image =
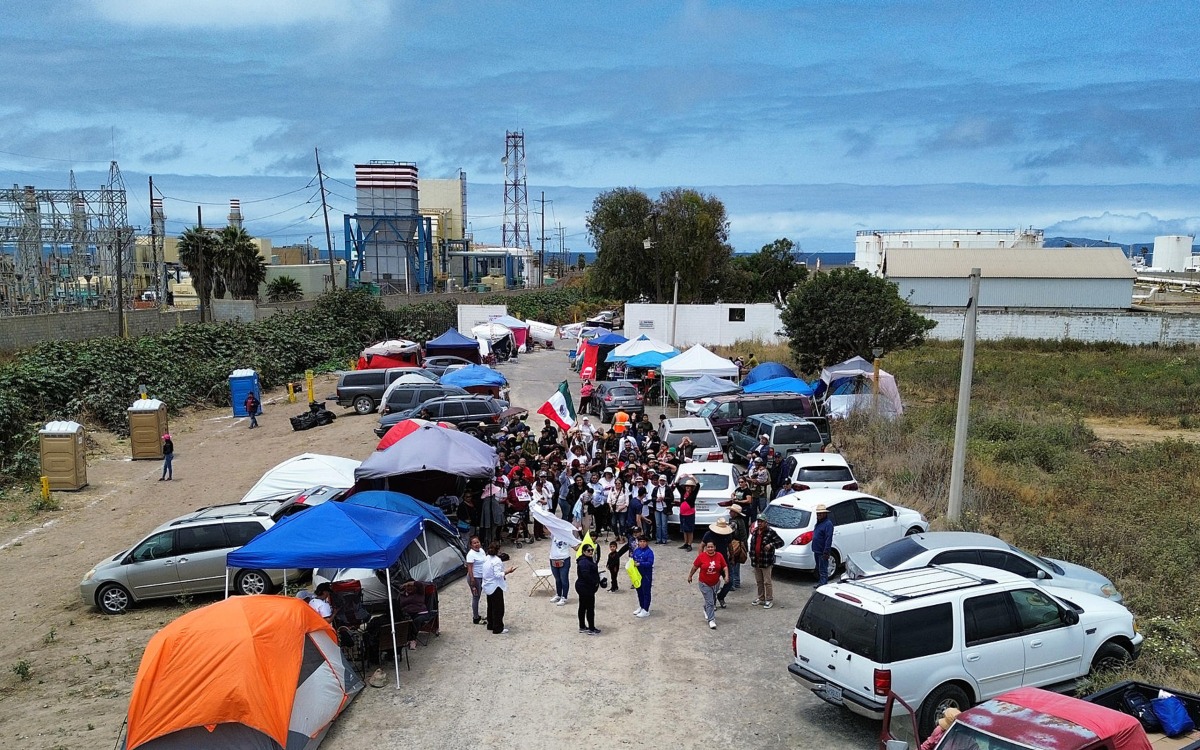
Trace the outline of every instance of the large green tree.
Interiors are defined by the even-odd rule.
[[[804,281],[788,295],[781,317],[789,343],[802,370],[810,373],[857,355],[870,358],[874,348],[893,351],[922,343],[925,334],[937,324],[917,314],[900,295],[895,284],[860,269],[836,269],[830,272],[815,274]]]
[[[808,277],[808,269],[795,260],[796,245],[788,238],[782,238],[762,247],[757,253],[733,256],[731,269],[723,285],[722,299],[730,301],[782,303],[793,288]]]
[[[724,206],[719,199],[688,189],[678,188],[663,192],[656,201],[634,188],[619,188],[597,195],[587,219],[590,241],[597,251],[596,261],[591,268],[590,284],[601,294],[618,299],[666,302],[672,300],[675,272],[680,273],[679,296],[681,302],[711,302],[722,296],[721,282],[728,272],[732,249],[728,242],[728,223]]]

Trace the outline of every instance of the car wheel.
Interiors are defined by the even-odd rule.
[[[361,415],[369,414],[375,412],[375,402],[370,396],[362,395],[354,398],[353,407],[355,412]]]
[[[948,683],[938,687],[930,693],[922,703],[918,720],[918,731],[921,738],[927,738],[933,731],[938,720],[949,707],[964,711],[970,708],[971,703],[968,694],[958,684]]]
[[[905,536],[911,536],[919,534],[924,533],[924,530],[919,527],[914,526],[905,532]]]
[[[461,431],[468,435],[469,435],[478,439],[482,439],[482,433],[481,429],[477,426],[471,426],[467,427],[463,427]]]
[[[264,571],[255,569],[240,571],[235,582],[235,588],[238,593],[245,595],[268,594],[272,591],[273,585],[270,579]]]
[[[604,410],[602,406],[598,412],[598,417],[599,421],[603,423],[608,421],[608,416],[605,410]]]
[[[839,552],[835,549],[831,549],[829,553],[829,567],[828,576],[831,580],[837,575],[842,563]]]
[[[1119,670],[1128,664],[1130,660],[1130,654],[1126,649],[1111,641],[1102,645],[1098,650],[1092,661],[1092,672],[1109,672]]]
[[[101,612],[108,615],[116,615],[125,613],[128,609],[132,602],[129,592],[123,587],[117,584],[110,583],[102,586],[96,594],[96,604]]]

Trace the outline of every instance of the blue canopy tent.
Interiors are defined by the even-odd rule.
[[[761,381],[780,378],[796,378],[796,373],[786,366],[776,362],[765,362],[755,367],[749,371],[742,381],[742,385],[746,386],[757,383]]]
[[[227,567],[266,569],[280,568],[359,567],[388,570],[389,620],[395,622],[391,592],[390,569],[408,546],[423,532],[424,520],[418,517],[375,508],[341,502],[325,502],[307,511],[286,517],[239,549],[227,555]],[[393,627],[393,653],[399,653]],[[397,658],[396,671],[396,686],[400,687]],[[226,593],[228,598],[228,575]]]
[[[343,501],[349,504],[386,510],[426,519],[434,522],[448,530],[457,533],[454,526],[442,510],[436,506],[422,501],[407,494],[397,492],[372,490],[352,494]]]
[[[439,383],[466,388],[476,386],[490,386],[499,387],[507,385],[507,380],[501,373],[494,369],[480,365],[471,365],[446,374],[441,377]]]
[[[647,369],[660,367],[662,363],[674,357],[678,353],[667,353],[655,351],[647,351],[629,358],[625,361],[628,368],[641,369]]]
[[[464,565],[466,550],[458,529],[440,508],[404,493],[392,491],[370,490],[352,494],[342,502],[380,509],[426,519],[421,535],[403,553],[397,567],[399,572],[414,580],[431,581],[440,587],[462,575],[465,571]],[[323,574],[328,580],[338,580],[351,574],[363,581],[363,593],[382,600],[383,594],[376,589],[377,577],[372,573],[368,576],[363,575],[364,571],[354,571],[340,568]]]
[[[808,396],[812,396],[816,389],[816,386],[796,377],[777,377],[759,381],[744,387],[744,393],[794,393]]]
[[[425,343],[425,356],[440,355],[449,355],[458,356],[476,363],[480,362],[479,344],[475,339],[466,337],[451,326],[445,333]]]

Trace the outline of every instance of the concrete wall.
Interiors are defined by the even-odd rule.
[[[1061,340],[1068,339],[1089,342],[1108,341],[1134,345],[1200,344],[1200,315],[1128,311],[1066,311],[1050,310],[1002,311],[981,309],[977,321],[977,339],[984,340],[1015,338]],[[932,339],[961,340],[965,311],[959,309],[917,308],[920,314],[937,322],[937,326],[927,335]]]
[[[9,351],[26,348],[48,340],[80,340],[118,335],[117,314],[111,311],[82,311],[53,314],[0,318],[0,351]],[[126,327],[132,338],[173,329],[179,325],[199,322],[198,310],[160,312],[156,310],[136,310],[125,312]]]
[[[507,306],[500,305],[459,304],[458,309],[458,330],[465,336],[471,337],[470,331],[474,327],[486,323],[492,318],[507,314]]]
[[[776,333],[782,329],[780,311],[771,303],[745,304],[679,305],[674,344],[681,349],[694,344],[713,345],[729,345],[741,340],[760,340],[766,343],[777,343],[785,340]],[[672,304],[625,304],[625,326],[623,335],[631,339],[644,334],[665,342],[672,342]],[[740,312],[744,313],[744,321],[730,320]]]
[[[1127,310],[1132,302],[1134,278],[1111,279],[1081,278],[1066,279],[1044,278],[1003,278],[985,277],[980,279],[980,305],[989,307]],[[888,278],[897,285],[900,296],[915,306],[929,306],[933,307],[965,305],[968,296],[969,280],[965,278],[928,277],[922,278]]]

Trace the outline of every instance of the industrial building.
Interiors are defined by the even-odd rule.
[[[883,275],[883,268],[888,253],[893,249],[1008,249],[1019,248],[1030,249],[1043,247],[1044,238],[1042,230],[1028,229],[1004,230],[991,229],[981,230],[951,229],[939,230],[866,230],[856,232],[854,267],[868,271],[877,276]]]
[[[998,252],[996,248],[893,248],[887,251],[883,271],[886,278],[897,285],[900,296],[919,307],[964,307],[968,299],[968,279],[973,268],[981,269],[979,308],[1025,308],[1091,310],[1126,310],[1131,307],[1136,274],[1120,248],[1081,248],[1039,249],[1020,247]]]

